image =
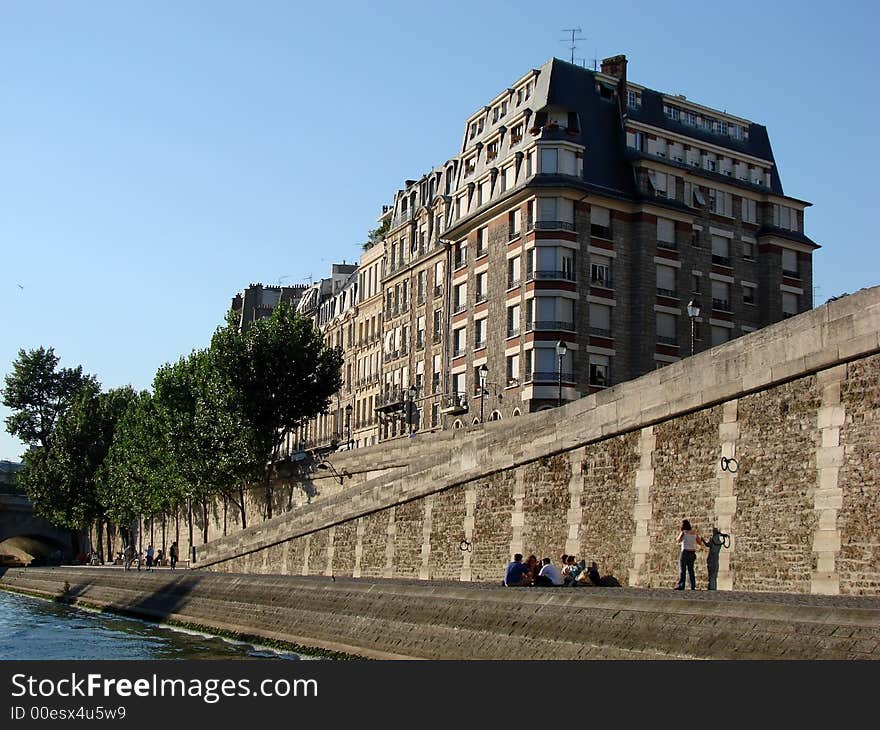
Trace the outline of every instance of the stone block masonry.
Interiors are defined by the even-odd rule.
[[[373,658],[480,659],[880,659],[880,599],[875,597],[821,596],[724,592],[685,594],[650,589],[532,588],[512,589],[473,583],[447,583],[269,575],[225,575],[188,571],[131,574],[115,568],[31,568],[0,571],[0,589],[28,592],[72,603],[162,621]]]
[[[572,552],[600,564],[600,570],[633,587],[669,589],[678,575],[676,534],[684,517],[707,535],[714,524],[733,538],[720,557],[719,588],[729,590],[831,594],[880,594],[880,516],[880,288],[873,287],[651,373],[552,410],[345,454],[346,468],[360,465],[361,481],[316,496],[312,502],[199,547],[197,566],[213,571],[448,580],[499,583],[512,552],[553,557]],[[701,586],[706,584],[705,552],[697,562]],[[732,459],[733,469],[723,469],[721,458]],[[371,471],[362,464],[382,465]]]

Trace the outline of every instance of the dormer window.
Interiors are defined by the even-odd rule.
[[[523,132],[523,124],[519,123],[512,128],[511,131],[510,144],[513,145],[518,143],[522,140]]]
[[[487,144],[486,153],[486,159],[491,160],[495,159],[498,155],[499,142],[496,140]]]
[[[472,157],[465,161],[465,168],[464,173],[465,177],[469,176],[475,172],[476,163],[475,161],[475,157]]]
[[[640,109],[641,105],[641,97],[640,93],[632,89],[627,89],[627,106],[632,109]]]

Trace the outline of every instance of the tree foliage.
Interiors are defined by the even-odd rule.
[[[5,421],[8,432],[30,446],[47,446],[58,418],[83,387],[99,388],[99,384],[93,376],[83,374],[81,367],[58,369],[59,359],[52,348],[40,347],[29,351],[20,349],[12,367],[12,372],[6,375],[3,393],[3,404],[13,412]]]

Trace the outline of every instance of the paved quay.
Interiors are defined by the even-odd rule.
[[[218,574],[200,571],[127,572],[117,569],[67,567],[8,569],[0,573],[0,588],[29,592],[160,621],[167,621],[372,658],[499,659],[880,659],[880,598],[872,597],[619,588],[505,588],[497,584],[266,575]]]

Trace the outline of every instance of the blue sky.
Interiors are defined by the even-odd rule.
[[[293,284],[326,275],[332,261],[356,261],[367,232],[401,183],[456,154],[466,117],[522,74],[553,56],[570,58],[563,28],[582,27],[576,62],[626,53],[630,79],[767,125],[786,193],[815,203],[807,212],[805,232],[824,247],[814,256],[816,300],[880,283],[880,253],[869,220],[877,207],[873,181],[877,165],[878,55],[876,32],[880,15],[874,4],[847,1],[828,4],[741,2],[729,6],[707,3],[629,3],[611,10],[594,3],[422,3],[164,2],[57,2],[2,0],[0,9],[0,373],[7,373],[19,349],[53,345],[64,366],[82,365],[108,388],[126,384],[147,388],[158,366],[208,342],[234,294],[252,282]],[[18,459],[23,448],[4,432],[0,436],[0,459]]]

